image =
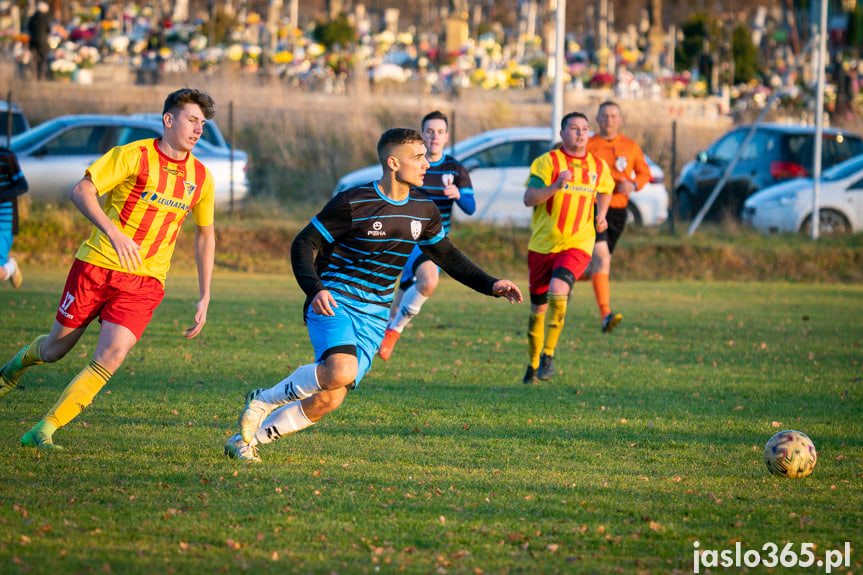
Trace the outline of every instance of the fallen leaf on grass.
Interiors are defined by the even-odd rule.
[[[649,527],[652,531],[659,532],[663,532],[665,531],[665,527],[660,524],[659,523],[654,521],[650,521],[649,523]]]
[[[241,549],[242,545],[242,544],[232,539],[227,539],[226,541],[226,545],[232,550],[237,550]]]

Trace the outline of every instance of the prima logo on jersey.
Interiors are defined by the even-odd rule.
[[[421,222],[417,220],[412,220],[410,226],[413,239],[416,240],[419,238],[422,228]]]
[[[372,230],[369,230],[367,233],[368,236],[381,237],[381,236],[385,237],[387,234],[383,229],[383,224],[379,221],[375,221],[372,225]]]
[[[74,317],[73,314],[68,313],[68,309],[75,300],[74,296],[67,291],[59,308],[59,312],[66,318],[71,319]]]
[[[627,165],[627,160],[626,156],[617,156],[615,159],[615,169],[620,172],[625,172]]]
[[[185,177],[185,171],[181,169],[167,166],[163,166],[162,171],[166,173],[174,176]]]
[[[152,190],[146,190],[141,195],[141,199],[147,203],[159,205],[165,207],[177,209],[185,211],[189,211],[189,203],[172,198],[164,197],[157,192]]]

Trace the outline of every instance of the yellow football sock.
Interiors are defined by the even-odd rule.
[[[25,368],[42,363],[41,354],[41,345],[48,337],[47,333],[36,337],[27,349],[21,360],[21,367]]]
[[[548,294],[549,312],[549,318],[543,353],[549,356],[553,356],[565,323],[565,316],[567,307],[568,295],[562,294]]]
[[[91,361],[89,365],[85,368],[68,384],[55,404],[42,420],[53,425],[56,429],[62,427],[74,419],[90,403],[101,388],[106,384],[113,374],[96,361]]]
[[[543,345],[544,333],[545,313],[531,313],[529,318],[528,341],[528,346],[530,365],[534,368],[539,368],[540,354]]]

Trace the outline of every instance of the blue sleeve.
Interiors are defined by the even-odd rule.
[[[474,193],[469,173],[465,167],[459,163],[457,166],[457,172],[454,183],[459,189],[461,196],[456,202],[460,209],[468,215],[472,215],[476,209],[476,205]]]
[[[460,209],[468,215],[472,215],[476,211],[476,206],[474,194],[472,188],[466,188],[464,189],[460,189],[460,197],[456,202]]]

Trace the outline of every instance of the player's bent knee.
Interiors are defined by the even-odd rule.
[[[566,268],[562,267],[558,267],[553,271],[552,276],[553,279],[558,279],[564,282],[571,289],[577,278],[575,276],[572,271]]]
[[[425,297],[430,297],[437,287],[439,281],[439,277],[435,269],[435,273],[425,274],[417,277],[416,288],[419,293]]]
[[[44,363],[54,363],[65,357],[71,350],[74,346],[68,346],[63,342],[47,339],[42,344],[39,354],[39,359]]]
[[[436,289],[438,284],[437,279],[421,282],[417,282],[416,287],[418,292],[423,296],[427,298],[431,296]]]
[[[324,362],[318,372],[318,383],[322,389],[329,391],[333,391],[351,386],[356,379],[358,372],[358,361],[356,357],[341,354],[337,357],[333,355]]]

